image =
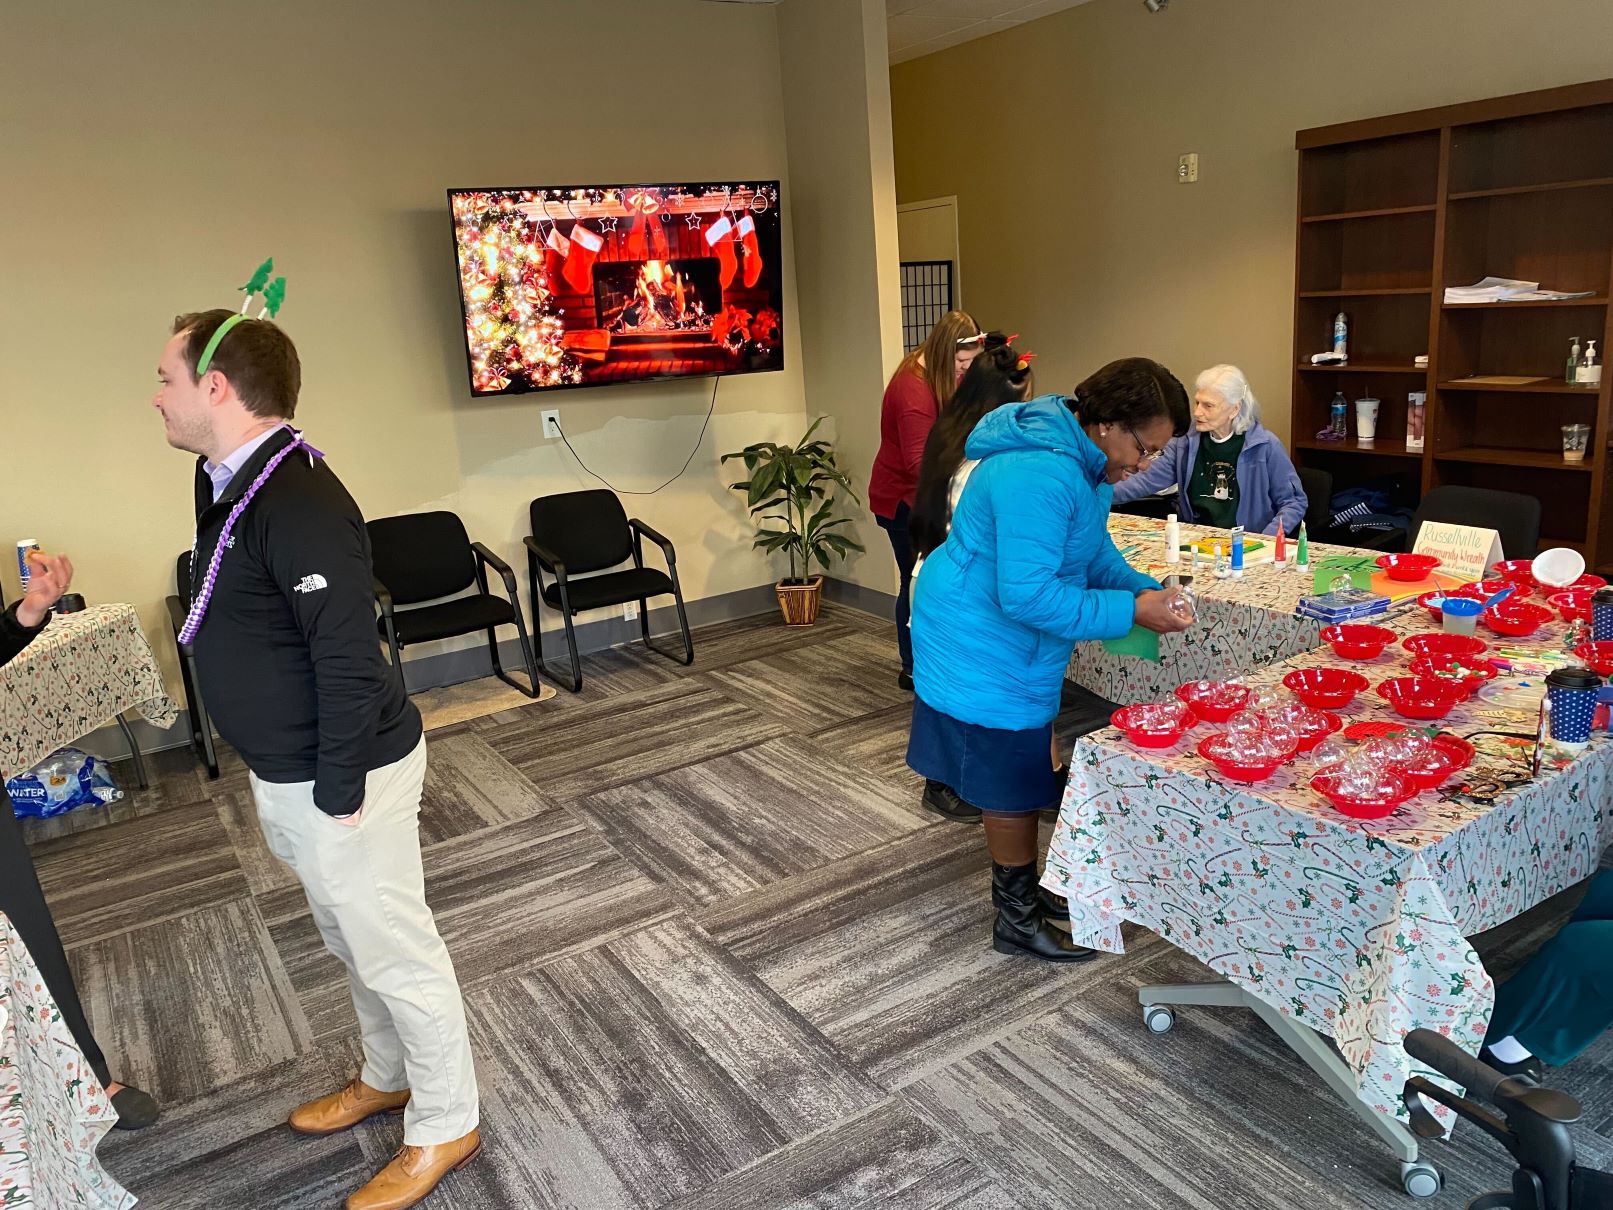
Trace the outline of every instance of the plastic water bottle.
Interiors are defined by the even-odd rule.
[[[1341,390],[1336,392],[1330,406],[1330,430],[1338,440],[1344,440],[1347,436],[1347,418],[1349,406],[1344,394]]]

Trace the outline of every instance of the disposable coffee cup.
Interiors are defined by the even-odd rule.
[[[1592,641],[1613,641],[1613,587],[1604,587],[1596,591],[1592,597]]]
[[[1471,635],[1475,633],[1477,620],[1484,607],[1484,603],[1475,599],[1464,597],[1444,597],[1441,603],[1442,627],[1446,633],[1462,635]]]
[[[1375,440],[1380,401],[1370,397],[1357,400],[1355,404],[1358,442],[1369,443]]]
[[[41,549],[37,539],[31,538],[27,538],[16,541],[19,577],[22,589],[25,595],[27,589],[31,573],[29,558],[32,553],[37,552]]]
[[[1600,677],[1584,668],[1569,667],[1553,670],[1546,678],[1547,694],[1551,703],[1550,720],[1550,737],[1555,744],[1571,751],[1581,750],[1588,744],[1602,681]]]

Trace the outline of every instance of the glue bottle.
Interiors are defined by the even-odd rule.
[[[1226,579],[1230,577],[1230,572],[1225,554],[1221,544],[1217,541],[1213,546],[1213,574],[1216,579]]]
[[[1274,567],[1280,571],[1285,570],[1287,565],[1287,549],[1284,526],[1279,517],[1275,536],[1274,557]]]
[[[1176,564],[1180,562],[1180,529],[1177,513],[1169,513],[1165,528],[1165,563],[1170,564]]]
[[[1302,521],[1298,537],[1296,564],[1297,569],[1302,572],[1308,571],[1309,565],[1309,557],[1307,523]]]

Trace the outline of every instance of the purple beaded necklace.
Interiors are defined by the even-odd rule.
[[[302,434],[288,425],[283,425],[293,436],[293,440],[273,456],[231,509],[221,530],[200,589],[194,594],[188,614],[177,639],[182,646],[193,643],[211,601],[222,558],[235,524],[255,495],[267,481],[276,468],[296,449],[304,447],[312,457],[323,458],[324,454],[304,440]],[[191,554],[194,567],[200,532],[198,527]]]

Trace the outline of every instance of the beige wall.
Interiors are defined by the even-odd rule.
[[[370,516],[448,506],[517,567],[527,502],[537,494],[595,485],[558,443],[542,442],[538,410],[554,405],[581,456],[622,488],[650,489],[677,470],[699,435],[713,380],[473,401],[468,392],[445,190],[448,186],[787,177],[775,10],[680,0],[482,0],[472,7],[427,0],[258,4],[64,2],[9,7],[3,43],[4,222],[0,224],[0,404],[9,448],[0,535],[33,537],[74,555],[86,597],[137,603],[156,651],[170,659],[159,604],[171,587],[173,557],[191,541],[191,461],[166,447],[150,402],[156,359],[174,313],[224,304],[266,254],[291,283],[282,322],[300,346],[306,379],[299,419]],[[787,372],[722,380],[710,431],[684,478],[655,497],[626,503],[676,542],[686,592],[696,598],[763,584],[776,574],[750,547],[750,528],[716,456],[757,439],[797,437],[806,417],[789,226],[785,227]]]
[[[1613,2],[1588,0],[1176,0],[1165,13],[1150,15],[1139,0],[1095,1],[892,69],[898,196],[903,202],[948,194],[959,197],[961,258],[969,289],[968,307],[985,323],[1023,332],[1023,345],[1043,354],[1035,367],[1043,387],[1064,389],[1110,358],[1138,354],[1159,357],[1185,380],[1216,361],[1235,361],[1247,370],[1273,429],[1287,437],[1291,347],[1296,153],[1292,135],[1300,128],[1606,77],[1613,72]],[[1202,157],[1199,184],[1176,184],[1176,157],[1194,150]]]
[[[850,528],[867,549],[836,568],[835,575],[885,592],[895,592],[896,572],[887,541],[866,510],[866,487],[879,440],[879,405],[884,383],[901,357],[897,233],[884,0],[786,0],[779,10],[780,62],[785,104],[807,402],[810,413],[833,416],[837,455],[863,506],[845,502],[856,523]]]

